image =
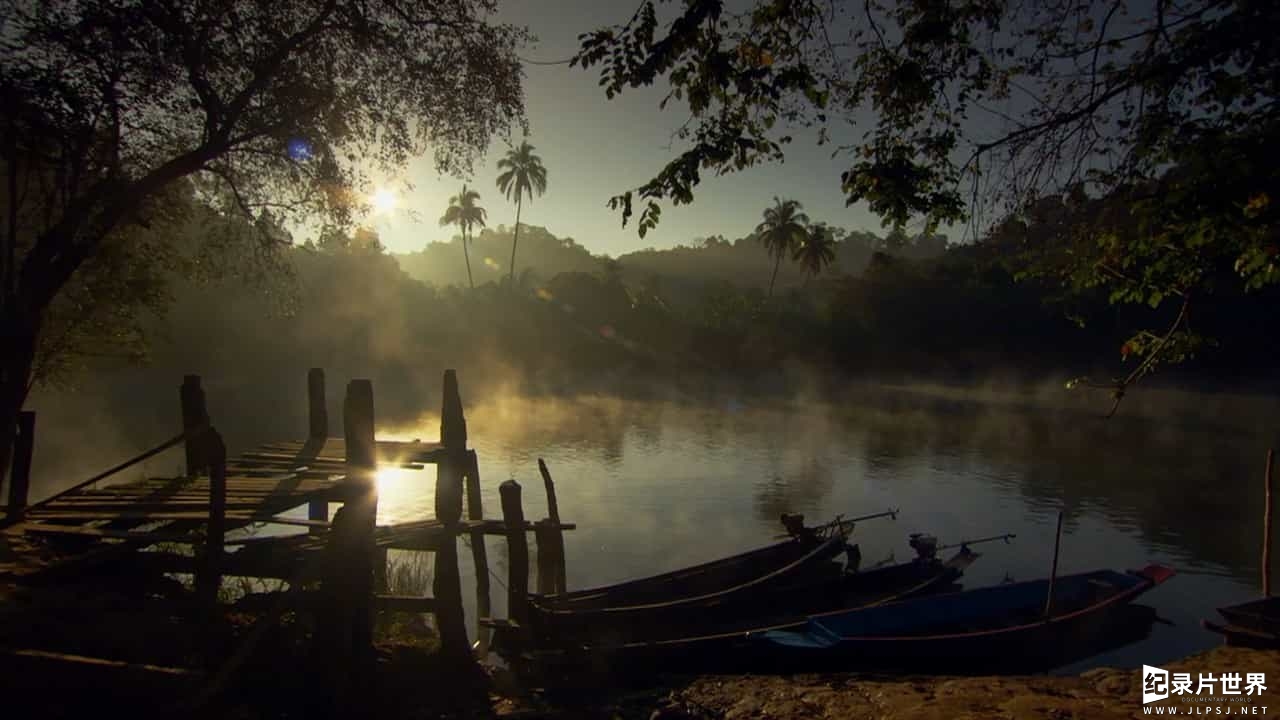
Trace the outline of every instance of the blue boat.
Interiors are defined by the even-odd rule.
[[[1049,613],[1045,611],[1052,581],[1043,579],[913,599],[876,607],[812,616],[800,631],[770,631],[754,636],[759,655],[768,657],[770,670],[868,669],[899,672],[1037,672],[1070,662],[1145,636],[1155,618],[1153,609],[1129,605],[1134,599],[1175,575],[1173,569],[1153,564],[1141,570],[1125,572],[1102,570],[1054,578]]]

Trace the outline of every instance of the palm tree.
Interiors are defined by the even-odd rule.
[[[476,204],[480,197],[477,191],[471,190],[464,184],[460,193],[449,200],[449,206],[439,222],[441,227],[449,225],[457,225],[461,228],[464,253],[470,288],[474,290],[474,282],[470,265],[468,247],[470,231],[474,225],[485,226],[486,212],[484,208]]]
[[[806,284],[835,260],[835,242],[833,234],[825,224],[819,223],[808,228],[800,242],[794,249],[792,259],[800,263],[802,271],[806,276]]]
[[[764,221],[756,227],[755,232],[771,256],[775,258],[775,264],[769,288],[768,297],[772,296],[777,273],[782,257],[801,242],[805,235],[805,226],[810,220],[801,210],[802,204],[795,200],[782,200],[774,196],[775,205],[763,211]]]
[[[534,147],[526,141],[520,147],[508,151],[507,155],[496,163],[501,172],[497,179],[497,187],[511,201],[513,194],[517,205],[517,212],[513,243],[510,272],[510,281],[514,287],[515,258],[519,232],[522,201],[526,194],[532,202],[534,194],[540,195],[545,192],[547,185],[546,171],[539,156],[533,154]]]

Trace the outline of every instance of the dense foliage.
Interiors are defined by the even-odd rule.
[[[1031,238],[1022,275],[1055,280],[1068,291],[1106,287],[1113,302],[1179,307],[1168,323],[1139,328],[1116,347],[1145,363],[1114,382],[1117,394],[1160,362],[1187,360],[1204,340],[1188,329],[1187,316],[1209,293],[1252,291],[1280,282],[1277,197],[1280,174],[1280,58],[1274,39],[1280,6],[1265,0],[1119,0],[1048,2],[895,0],[855,3],[779,0],[755,0],[738,12],[719,0],[643,1],[628,22],[583,35],[575,65],[598,68],[607,97],[660,81],[671,87],[663,104],[685,105],[691,117],[676,134],[687,146],[653,178],[613,199],[626,223],[637,201],[646,203],[638,222],[641,236],[657,222],[662,202],[690,203],[703,172],[730,172],[780,158],[798,127],[815,129],[818,140],[850,160],[841,182],[848,203],[863,202],[892,225],[923,217],[927,225],[969,218],[981,236],[998,220],[1006,240],[1012,223],[1036,222],[1047,198],[1071,197],[1070,221],[1055,231],[1073,236],[1047,257]]]
[[[292,315],[266,314],[254,294],[215,286],[186,291],[156,361],[174,373],[199,371],[233,385],[273,382],[296,383],[308,366],[323,365],[339,377],[371,375],[379,382],[413,390],[383,401],[390,416],[417,410],[445,367],[464,369],[478,388],[503,389],[511,382],[542,389],[681,387],[694,392],[714,384],[771,385],[790,372],[839,384],[859,379],[918,377],[963,381],[981,380],[994,375],[1060,378],[1093,370],[1101,353],[1158,312],[1148,308],[1119,312],[1102,295],[1064,298],[1051,283],[1013,278],[1016,272],[995,245],[957,246],[927,258],[890,253],[883,237],[862,269],[824,273],[806,284],[796,264],[785,264],[787,281],[771,301],[766,294],[773,261],[755,240],[635,254],[616,260],[592,257],[539,228],[526,228],[527,258],[540,272],[509,292],[504,268],[492,270],[470,291],[454,245],[440,245],[443,261],[456,270],[452,284],[431,285],[414,278],[405,256],[387,256],[373,235],[342,239],[341,234],[289,254],[299,300]],[[1222,342],[1198,359],[1204,381],[1256,380],[1271,371],[1260,355],[1236,352],[1243,347],[1276,353],[1280,325],[1236,296],[1218,298],[1206,310],[1222,330]],[[755,261],[752,284],[736,284],[709,272],[734,253]],[[489,232],[488,248],[504,252],[511,234],[504,229]],[[685,273],[682,281],[662,273],[660,259]],[[1066,315],[1087,319],[1083,329]]]
[[[212,213],[252,226],[267,246],[281,241],[280,224],[289,217],[345,223],[360,199],[366,172],[401,167],[408,159],[431,151],[440,170],[464,171],[495,135],[523,122],[523,96],[516,50],[526,33],[488,21],[495,5],[489,0],[401,2],[203,0],[175,3],[153,0],[5,0],[0,3],[0,188],[0,332],[5,346],[0,358],[0,468],[7,468],[15,420],[31,385],[39,355],[59,347],[45,343],[53,304],[86,305],[77,283],[95,278],[138,277],[132,300],[99,303],[108,315],[155,303],[148,262],[165,263],[165,253],[148,249],[180,237],[186,188]],[[96,259],[102,267],[80,271]]]

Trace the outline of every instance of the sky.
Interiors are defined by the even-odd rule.
[[[650,179],[682,146],[672,144],[672,132],[686,118],[676,106],[661,112],[657,106],[664,93],[656,88],[629,91],[608,101],[598,83],[598,70],[525,64],[526,107],[531,129],[529,140],[547,168],[548,192],[524,204],[521,222],[544,227],[558,237],[570,237],[594,253],[616,256],[648,247],[666,248],[689,243],[695,238],[719,234],[731,239],[751,233],[775,195],[800,200],[811,220],[849,229],[880,230],[879,220],[860,205],[846,208],[838,180],[847,163],[831,157],[831,146],[819,147],[797,133],[784,163],[764,165],[724,176],[704,175],[692,205],[676,207],[664,203],[661,224],[641,240],[632,221],[623,229],[620,214],[607,208],[607,200]],[[502,3],[497,20],[527,27],[538,39],[520,54],[525,59],[540,61],[564,60],[576,52],[578,34],[626,20],[634,9],[631,2],[576,0],[508,0]],[[405,179],[414,185],[412,192],[396,191],[396,208],[375,214],[367,220],[390,252],[416,252],[432,241],[449,239],[457,230],[437,225],[450,197],[457,194],[464,179],[440,176],[426,157],[411,164],[402,177],[388,179],[390,189]],[[496,161],[508,150],[504,138],[498,138],[466,182],[480,193],[490,227],[514,224],[515,208],[496,188]]]

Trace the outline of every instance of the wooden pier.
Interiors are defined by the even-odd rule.
[[[269,603],[276,617],[287,611],[308,613],[315,618],[314,655],[324,660],[327,705],[348,709],[367,685],[373,668],[373,627],[375,612],[433,613],[443,655],[461,664],[474,661],[465,626],[456,539],[469,538],[475,566],[478,650],[488,647],[480,621],[491,613],[489,574],[484,539],[487,534],[505,536],[509,546],[508,613],[517,619],[525,606],[529,568],[527,533],[534,533],[539,547],[538,590],[549,593],[565,590],[563,531],[575,527],[560,521],[551,477],[541,466],[551,517],[533,523],[525,520],[516,481],[501,483],[503,518],[487,519],[483,513],[478,458],[467,445],[467,427],[455,372],[444,373],[439,443],[376,440],[372,383],[352,379],[343,399],[342,438],[330,437],[323,370],[308,373],[309,423],[306,440],[271,442],[230,457],[208,413],[199,376],[187,376],[179,389],[184,430],[159,446],[39,502],[27,503],[35,414],[24,413],[9,483],[9,505],[0,525],[0,584],[20,588],[50,587],[72,580],[81,585],[99,576],[112,583],[162,577],[190,577],[186,595],[175,601],[205,614],[221,611],[225,577],[285,579],[290,590],[276,593]],[[424,469],[430,464],[437,466],[434,517],[380,527],[376,525],[378,468]],[[386,552],[391,549],[434,553],[433,594],[419,597],[389,594],[386,587]],[[187,471],[181,476],[105,485],[109,477],[180,444],[184,449]],[[4,647],[0,637],[0,656],[34,658],[46,663],[57,654],[30,647]],[[217,690],[235,670],[237,652],[213,669],[206,695]],[[249,527],[293,530],[288,535],[235,533]],[[305,506],[308,518],[283,516]],[[201,669],[165,668],[180,674]],[[95,658],[93,662],[112,663],[116,658]],[[331,519],[329,504],[341,505]]]

